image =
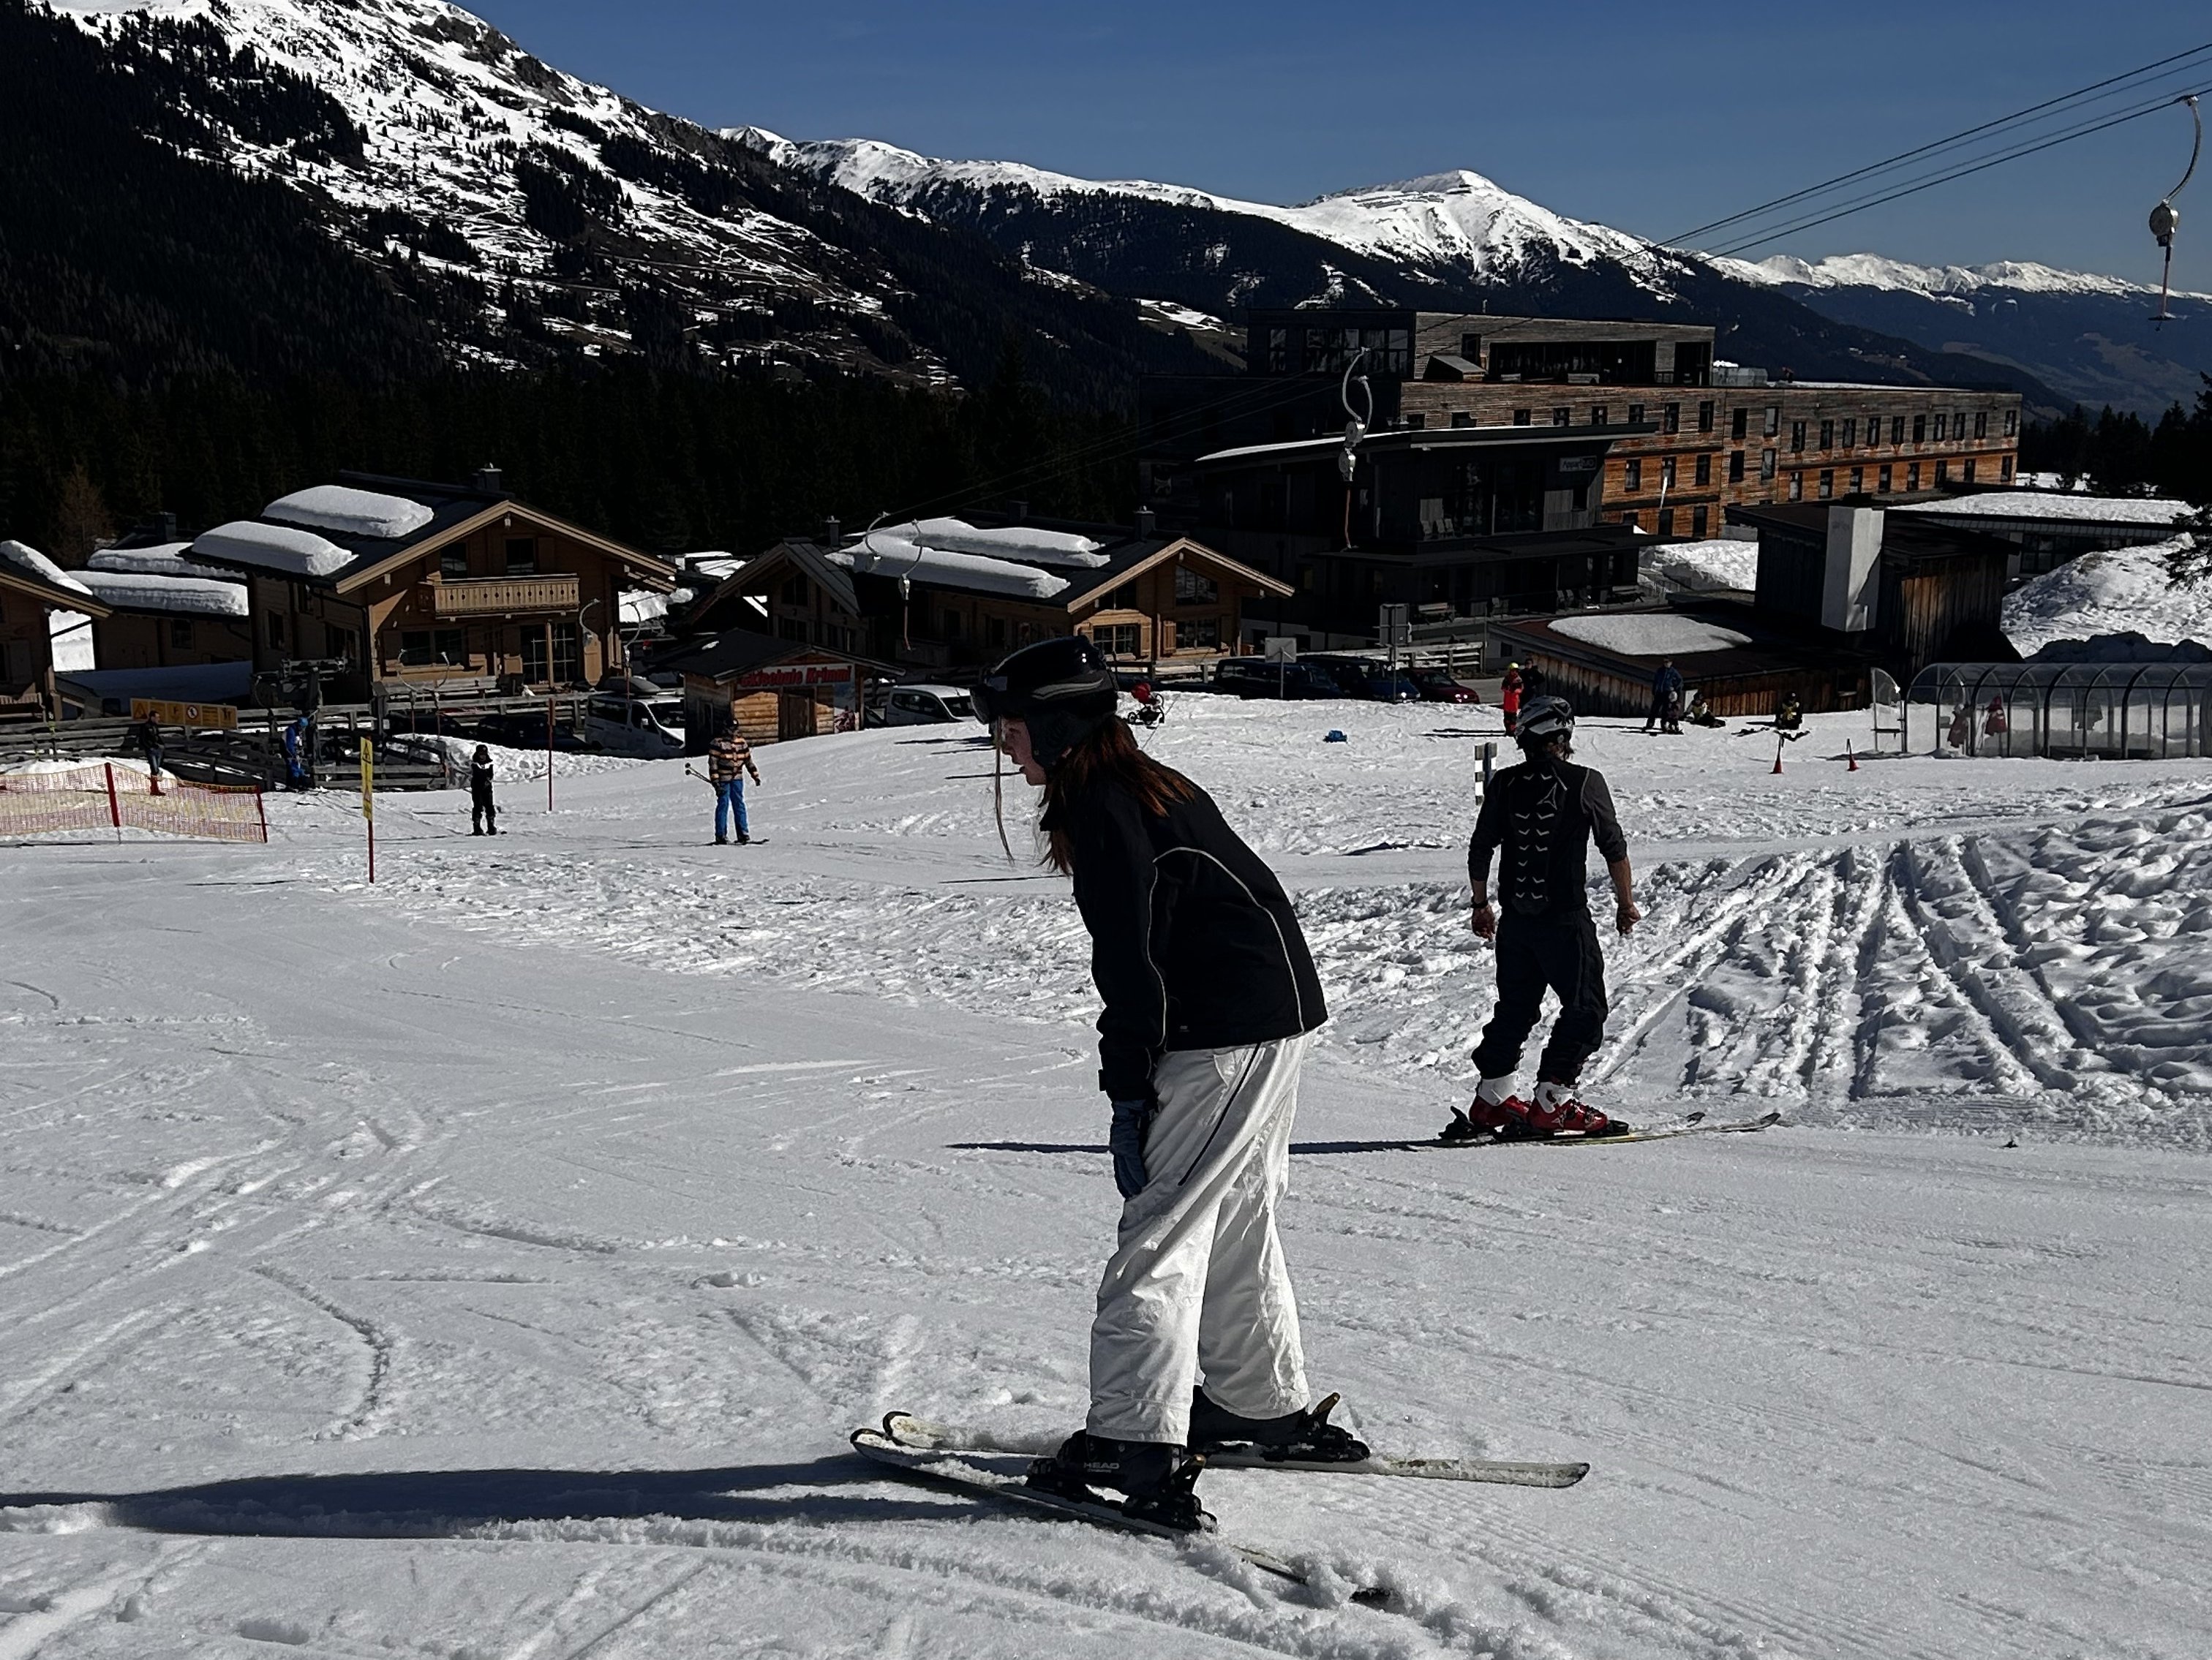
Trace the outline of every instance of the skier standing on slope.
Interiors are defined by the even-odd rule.
[[[708,780],[715,793],[714,844],[726,845],[729,839],[729,817],[734,808],[737,844],[746,845],[750,841],[744,790],[746,774],[757,786],[761,780],[748,741],[734,725],[716,737],[708,751]]]
[[[1525,760],[1497,774],[1486,794],[1469,846],[1474,932],[1497,947],[1498,998],[1474,1057],[1481,1081],[1474,1101],[1442,1133],[1446,1141],[1618,1133],[1607,1115],[1577,1100],[1573,1088],[1582,1067],[1599,1045],[1607,1010],[1601,953],[1586,898],[1585,843],[1594,839],[1611,877],[1616,900],[1615,926],[1625,937],[1640,920],[1625,841],[1605,780],[1597,771],[1571,763],[1573,712],[1564,699],[1547,696],[1523,706],[1516,734]],[[1559,995],[1561,1009],[1540,1057],[1532,1100],[1511,1093],[1523,1046],[1539,1017],[1547,987]],[[1491,905],[1488,882],[1493,857],[1499,858],[1500,908]]]
[[[469,785],[471,789],[472,834],[497,834],[496,819],[497,811],[494,797],[495,766],[487,745],[478,744],[469,767]]]
[[[1206,1524],[1194,1492],[1200,1451],[1244,1442],[1304,1459],[1362,1459],[1368,1449],[1326,1420],[1330,1402],[1310,1409],[1294,1295],[1276,1231],[1301,1069],[1311,1033],[1327,1018],[1322,994],[1293,910],[1273,874],[1228,827],[1212,801],[1189,779],[1146,756],[1116,715],[1115,682],[1096,645],[1079,635],[1043,641],[1012,654],[975,688],[973,706],[1025,781],[1042,788],[1046,863],[1073,878],[1074,898],[1092,941],[1092,974],[1102,997],[1099,1085],[1112,1104],[1111,1155],[1123,1208],[1091,1333],[1091,1404],[1085,1427],[1031,1470],[1030,1483],[1070,1497],[1093,1499],[1091,1483],[1121,1490],[1127,1515],[1183,1530]]]

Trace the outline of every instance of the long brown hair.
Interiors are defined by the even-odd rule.
[[[1070,748],[1049,776],[1044,792],[1044,810],[1057,820],[1048,830],[1043,863],[1063,875],[1073,874],[1073,838],[1063,814],[1053,815],[1053,809],[1078,800],[1097,784],[1108,784],[1125,790],[1148,816],[1164,815],[1172,804],[1194,797],[1198,787],[1181,773],[1151,758],[1137,745],[1125,721],[1111,718]]]

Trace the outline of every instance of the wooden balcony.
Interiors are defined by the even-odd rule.
[[[580,579],[574,574],[475,579],[445,580],[433,585],[434,615],[439,619],[575,613],[580,603]]]

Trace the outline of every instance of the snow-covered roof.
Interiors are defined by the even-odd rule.
[[[1082,535],[1021,526],[991,529],[979,528],[957,518],[941,517],[882,527],[869,538],[880,547],[887,537],[898,537],[927,548],[1069,568],[1097,568],[1109,562],[1100,550],[1105,544]]]
[[[921,545],[908,539],[877,531],[866,542],[828,556],[858,573],[890,577],[912,577],[934,585],[1038,600],[1049,600],[1069,588],[1068,580],[1030,566],[1004,560]]]
[[[2172,524],[2185,520],[2196,511],[2189,502],[2165,499],[2105,497],[2065,493],[2034,491],[2002,491],[1900,505],[1893,511],[2092,522]]]
[[[641,591],[623,591],[618,596],[619,619],[623,624],[635,626],[664,619],[672,603],[681,603],[691,597],[690,590],[678,589],[666,594]]]
[[[1756,587],[1759,546],[1755,540],[1712,539],[1648,546],[1638,550],[1640,567],[1665,584],[1695,590],[1751,590]]]
[[[310,487],[276,499],[264,509],[264,518],[341,535],[393,541],[411,535],[429,524],[434,515],[433,508],[407,498],[345,486],[325,484]]]
[[[2026,656],[2056,640],[2132,632],[2167,644],[2189,639],[2212,642],[2212,583],[2176,585],[2166,570],[2166,559],[2185,539],[2178,537],[2166,542],[2085,554],[2028,582],[2004,598],[2001,622],[2007,637]]]
[[[1622,655],[1654,657],[1686,656],[1751,645],[1748,635],[1697,618],[1668,612],[1556,617],[1548,625],[1554,633]]]
[[[248,591],[242,582],[202,576],[173,576],[130,572],[88,570],[84,573],[86,587],[103,603],[117,609],[242,618],[249,615]]]
[[[245,566],[296,577],[326,578],[352,564],[355,555],[310,530],[258,523],[252,520],[235,520],[218,526],[198,537],[191,547],[193,559]]]
[[[23,542],[12,540],[0,540],[0,560],[48,585],[88,595],[92,591],[75,576],[63,570],[44,554]]]
[[[205,576],[204,568],[191,566],[183,555],[191,545],[189,542],[174,542],[139,547],[103,548],[91,554],[87,567],[92,571],[183,576]]]

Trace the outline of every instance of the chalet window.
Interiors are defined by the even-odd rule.
[[[1662,458],[1661,464],[1661,482],[1662,492],[1672,489],[1676,484],[1676,458],[1671,455]]]
[[[1745,478],[1746,468],[1745,451],[1738,450],[1730,452],[1728,478],[1730,482],[1740,482]]]
[[[1976,439],[1984,439],[1988,435],[1988,411],[1979,410],[1975,413],[1973,426],[1973,435]]]
[[[1946,440],[1948,436],[1948,421],[1945,415],[1939,413],[1934,418],[1934,440],[1940,443]]]
[[[1883,463],[1879,467],[1877,489],[1879,494],[1887,494],[1893,491],[1893,467],[1887,463]]]
[[[511,536],[505,539],[505,574],[511,576],[536,574],[538,567],[537,538],[533,536]]]
[[[1677,433],[1680,429],[1680,403],[1669,403],[1662,406],[1662,430],[1668,434]]]
[[[1138,609],[1138,584],[1131,581],[1119,585],[1109,593],[1103,609]]]
[[[780,596],[783,603],[794,605],[804,605],[808,603],[810,593],[808,579],[802,573],[794,573],[785,579],[781,585]]]
[[[1552,422],[1554,426],[1564,427],[1569,425],[1571,421],[1571,410],[1564,406],[1552,409]]]
[[[1864,469],[1861,467],[1853,467],[1850,473],[1850,491],[1854,495],[1863,494],[1864,486]]]
[[[1970,484],[1975,482],[1977,464],[1974,458],[1969,457],[1963,463],[1963,475],[1964,482]]]
[[[1745,407],[1737,407],[1730,412],[1730,435],[1732,439],[1741,440],[1747,438],[1748,409]]]
[[[1526,409],[1517,409],[1513,411],[1513,424],[1518,426],[1528,426],[1532,424],[1532,411]]]
[[[1869,447],[1878,445],[1881,439],[1882,420],[1879,415],[1869,415],[1865,421],[1865,445]]]
[[[1640,457],[1630,457],[1624,463],[1624,490],[1631,494],[1640,492],[1643,487],[1643,463]]]
[[[1476,423],[1476,419],[1472,412],[1464,410],[1451,411],[1450,424],[1455,428],[1473,427]]]
[[[1218,650],[1221,624],[1217,615],[1179,621],[1176,624],[1176,646],[1178,650]]]
[[[1179,605],[1202,604],[1216,604],[1219,603],[1218,585],[1215,579],[1187,566],[1179,566],[1176,572],[1175,589],[1176,603]]]
[[[1608,411],[1606,406],[1593,406],[1590,420],[1591,426],[1603,427],[1608,424]]]
[[[1908,465],[1906,488],[1908,492],[1917,492],[1921,487],[1921,468],[1919,463],[1914,462]]]
[[[440,571],[442,580],[465,580],[469,575],[467,551],[465,544],[453,542],[440,550]]]
[[[1762,482],[1771,482],[1777,476],[1778,451],[1771,447],[1762,451],[1759,476]]]
[[[1901,445],[1905,440],[1905,421],[1904,416],[1899,415],[1891,417],[1890,427],[1890,443],[1893,445]]]
[[[1820,425],[1820,449],[1826,450],[1833,448],[1835,434],[1835,422],[1832,420],[1823,420]]]
[[[1948,481],[1948,476],[1949,463],[1948,460],[1939,460],[1936,463],[1935,474],[1935,482],[1941,484]]]
[[[2009,456],[2001,458],[2001,478],[2008,482],[2012,479],[2014,472],[2014,459]],[[2008,421],[2012,418],[2008,416]]]
[[[1790,500],[1796,501],[1802,500],[1803,494],[1803,475],[1802,471],[1793,471],[1789,483],[1788,496]]]
[[[986,644],[992,648],[1004,647],[1006,644],[1007,630],[1006,620],[1002,617],[993,615],[985,619]]]
[[[1701,505],[1693,508],[1692,515],[1692,533],[1694,537],[1703,539],[1708,535],[1710,523],[1709,508]]]
[[[190,650],[192,645],[193,633],[191,620],[188,617],[173,617],[169,620],[169,643],[172,649]]]
[[[1628,406],[1626,420],[1631,424],[1642,424],[1646,417],[1644,405],[1641,403],[1632,403]]]
[[[805,644],[807,637],[807,627],[805,619],[779,618],[776,623],[776,637],[781,639]]]
[[[526,627],[521,631],[522,676],[526,682],[542,683],[549,678],[549,655],[545,631],[542,627]]]
[[[1765,412],[1764,435],[1770,438],[1778,435],[1782,412],[1779,406],[1767,406]]]
[[[1271,328],[1267,330],[1266,360],[1268,372],[1276,374],[1288,373],[1290,367],[1289,345],[1289,330],[1285,328]]]
[[[285,620],[282,612],[271,611],[267,615],[269,643],[272,647],[282,648],[285,642]]]
[[[1711,464],[1712,457],[1710,453],[1700,453],[1695,457],[1694,481],[1698,486],[1709,486],[1711,482]]]
[[[404,667],[465,664],[465,634],[462,629],[405,630],[400,633],[399,663]]]
[[[1698,430],[1701,433],[1710,433],[1714,430],[1716,405],[1712,400],[1700,401],[1698,405]]]
[[[1425,414],[1422,412],[1409,412],[1403,416],[1404,427],[1409,430],[1421,430],[1425,428]]]
[[[1807,448],[1808,423],[1802,420],[1792,422],[1790,447],[1793,452],[1802,452]]]
[[[1662,536],[1671,536],[1674,532],[1675,510],[1671,506],[1662,509],[1658,514],[1657,534]]]
[[[1849,418],[1843,422],[1841,446],[1847,450],[1856,447],[1856,422],[1855,418]]]
[[[1092,630],[1094,643],[1109,657],[1135,657],[1142,654],[1142,625],[1130,623],[1098,626]]]
[[[2015,436],[2017,429],[2018,410],[2008,410],[2005,414],[2002,428],[2003,435],[2007,437]]]
[[[1911,437],[1913,444],[1919,444],[1926,441],[1927,417],[1923,415],[1915,415],[1912,419]]]
[[[1633,529],[1640,527],[1640,514],[1634,511],[1623,512],[1620,521],[1624,526]]]
[[[1967,433],[1966,415],[1964,410],[1955,412],[1952,420],[1952,433],[1954,439],[1958,441],[1965,441]]]
[[[577,625],[574,621],[556,621],[551,626],[554,679],[563,683],[581,682],[585,677],[580,637]]]
[[[1834,494],[1835,475],[1833,470],[1823,470],[1818,474],[1817,490],[1818,497],[1821,500],[1831,500]]]

